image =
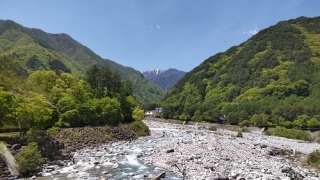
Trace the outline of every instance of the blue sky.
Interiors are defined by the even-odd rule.
[[[91,1],[85,0],[0,0],[0,19],[10,19],[26,27],[38,28],[50,33],[67,33],[76,40],[92,50],[103,58],[112,60],[122,65],[132,67],[137,70],[142,71],[154,68],[159,68],[165,70],[169,68],[174,68],[185,71],[190,71],[209,57],[219,52],[223,52],[232,46],[242,43],[259,31],[275,24],[280,21],[296,18],[300,16],[312,17],[320,16],[320,0],[314,0],[97,0]]]

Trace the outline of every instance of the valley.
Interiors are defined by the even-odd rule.
[[[320,130],[320,43],[320,18],[297,17],[299,18],[279,22],[258,32],[246,41],[227,50],[213,55],[187,73],[171,68],[165,71],[154,69],[142,73],[134,69],[103,58],[65,33],[54,34],[38,29],[25,27],[11,20],[0,20],[0,132],[13,132],[20,135],[4,138],[12,142],[5,144],[16,160],[20,177],[31,177],[38,179],[150,179],[252,179],[319,179],[320,153],[320,136],[307,133]],[[155,113],[159,120],[151,116],[145,117],[145,112],[157,108],[162,110]],[[9,170],[3,169],[1,178],[8,178]],[[240,126],[237,132],[228,130],[228,126]],[[8,150],[4,148],[3,155],[8,155]],[[12,156],[5,156],[9,160],[12,165]],[[1,165],[5,169],[6,163],[2,161]],[[244,131],[251,128],[260,130]],[[178,123],[168,123],[169,119]]]

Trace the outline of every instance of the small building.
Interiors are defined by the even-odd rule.
[[[155,108],[155,110],[150,111],[146,111],[145,114],[147,116],[151,116],[162,113],[162,108]]]
[[[152,111],[146,111],[145,114],[147,116],[151,116],[155,114],[156,114],[154,110]]]
[[[155,108],[155,110],[156,114],[161,113],[162,113],[162,108]]]

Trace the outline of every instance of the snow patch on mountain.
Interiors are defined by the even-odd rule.
[[[153,69],[147,70],[142,72],[142,74],[148,73],[149,74],[153,74],[157,75],[163,73],[164,71],[160,69],[156,68],[151,68]]]

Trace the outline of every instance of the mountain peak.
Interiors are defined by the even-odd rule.
[[[163,73],[164,71],[158,68],[152,68],[152,69],[141,72],[144,74],[144,73],[155,74],[157,75]]]
[[[159,86],[166,91],[169,91],[180,79],[182,77],[185,75],[185,72],[172,68],[171,68],[167,70],[163,70],[156,68],[154,68],[143,72],[142,73],[147,79],[153,82]]]

